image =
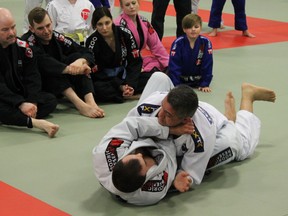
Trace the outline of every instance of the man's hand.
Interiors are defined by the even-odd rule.
[[[35,104],[27,102],[23,102],[19,107],[19,108],[23,114],[32,118],[36,118],[37,114],[37,106]]]
[[[89,75],[91,73],[91,69],[88,64],[88,63],[85,59],[81,58],[73,62],[69,65],[67,66],[63,72],[63,73],[73,75]]]
[[[188,119],[184,121],[185,122],[181,124],[173,127],[169,127],[169,134],[174,135],[181,136],[179,135],[187,134],[191,134],[193,133],[195,129],[193,121],[189,118]]]
[[[174,180],[173,185],[179,192],[187,192],[190,188],[190,187],[192,184],[192,180],[188,173],[184,171],[179,171],[181,172],[178,172]]]

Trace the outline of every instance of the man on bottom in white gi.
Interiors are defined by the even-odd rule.
[[[189,87],[178,86],[168,93],[156,92],[147,98],[144,97],[153,90],[148,82],[147,87],[139,101],[138,106],[130,111],[127,118],[118,125],[112,128],[93,151],[95,172],[98,179],[105,188],[129,203],[140,205],[147,205],[156,203],[164,197],[172,184],[180,192],[188,191],[192,184],[200,184],[206,170],[229,162],[234,160],[241,161],[252,155],[257,145],[260,134],[260,121],[253,113],[253,102],[258,100],[274,102],[276,98],[275,93],[271,90],[246,83],[242,84],[242,95],[240,109],[236,114],[235,105],[235,100],[231,92],[227,93],[225,101],[225,116],[210,105],[200,101],[196,106],[197,110],[190,113],[184,112],[186,105],[187,99],[183,91],[187,93]],[[176,155],[184,157],[180,165],[180,170],[176,171],[177,167],[175,163]],[[150,79],[152,83],[157,77],[163,82],[165,77],[156,73]],[[156,137],[152,139],[144,140],[140,138]],[[130,116],[143,116],[137,119]],[[191,88],[190,94],[196,94]],[[171,87],[167,81],[167,88]]]

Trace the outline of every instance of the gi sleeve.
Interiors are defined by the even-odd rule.
[[[147,44],[150,49],[151,52],[157,59],[161,64],[163,68],[169,67],[168,66],[169,60],[169,56],[167,52],[159,38],[157,33],[150,23],[148,22],[146,22],[147,27],[148,29],[147,40]]]
[[[110,142],[113,138],[121,139],[122,140],[126,143],[128,148],[130,146],[132,141],[137,140],[140,138],[149,137],[155,137],[161,139],[167,139],[169,134],[169,127],[163,126],[158,123],[158,119],[155,117],[126,117],[123,121],[115,126],[105,135],[100,143],[100,145],[103,143]]]
[[[64,70],[67,66],[67,64],[63,63],[46,53],[38,47],[36,47],[36,51],[38,63],[39,69],[41,73],[45,74],[58,75],[62,75]]]

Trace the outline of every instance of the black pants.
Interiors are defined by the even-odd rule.
[[[153,0],[153,9],[152,13],[151,22],[152,25],[156,31],[160,39],[161,40],[162,40],[164,32],[164,24],[166,11],[169,4],[170,0]],[[173,0],[174,6],[176,13],[176,22],[177,26],[176,35],[178,37],[184,34],[182,27],[182,20],[186,15],[191,13],[191,0]]]
[[[52,73],[51,74],[47,73],[45,74],[41,74],[42,78],[42,80],[43,90],[47,92],[51,93],[57,97],[61,96],[63,91],[71,87],[79,97],[83,99],[85,95],[89,93],[93,93],[94,94],[93,84],[91,78],[85,75],[78,75],[60,74],[56,75]],[[76,53],[67,57],[65,63],[68,65],[73,62],[77,59],[83,56],[79,55],[81,54]]]
[[[63,91],[71,87],[79,97],[83,99],[85,95],[89,93],[93,93],[94,94],[93,84],[91,78],[90,78],[85,75],[67,75],[61,74],[63,75],[54,76],[56,75],[52,76],[46,75],[42,76],[43,90],[47,92],[51,93],[57,97],[63,96],[62,95]]]
[[[122,95],[122,91],[120,89],[119,83],[117,82],[112,78],[109,80],[99,80],[101,79],[94,80],[94,86],[95,94],[94,99],[95,97],[96,102],[106,102],[123,103],[124,99]],[[137,94],[142,93],[143,89],[144,91],[145,86],[152,74],[153,73],[140,73],[138,84],[136,89],[134,89],[134,94]]]
[[[22,126],[31,128],[32,126],[31,118],[23,114],[18,107],[13,107],[10,105],[6,103],[0,102],[0,121],[2,124],[18,126]],[[51,94],[43,92],[42,91],[39,95],[39,99],[37,103],[37,119],[41,119],[47,116],[54,111],[57,105],[57,101],[56,97]]]

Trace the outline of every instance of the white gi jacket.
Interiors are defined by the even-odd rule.
[[[88,0],[77,0],[74,6],[67,0],[52,0],[47,6],[47,10],[51,18],[53,27],[54,30],[63,34],[73,33],[87,31],[84,36],[88,36],[91,31],[91,23],[92,15],[95,9],[92,3]]]
[[[202,180],[206,170],[207,165],[211,156],[212,156],[214,147],[216,142],[216,132],[227,122],[227,118],[222,114],[218,110],[212,106],[204,102],[199,101],[199,106],[192,118],[195,126],[195,133],[191,135],[185,134],[181,136],[174,138],[175,145],[177,150],[177,156],[183,156],[180,168],[185,171],[188,172],[193,181],[193,184],[200,184]],[[129,112],[127,116],[148,116],[155,117],[158,113],[162,101],[169,92],[161,92],[157,91],[159,92],[154,92],[151,96],[145,99],[136,107]]]
[[[195,126],[195,134],[189,135],[183,135],[174,139],[177,151],[177,156],[184,156],[180,166],[181,169],[188,172],[193,181],[193,184],[200,184],[202,180],[206,170],[214,168],[232,161],[240,161],[252,156],[259,141],[261,124],[259,118],[252,113],[244,110],[237,111],[236,122],[230,121],[220,112],[214,107],[204,102],[199,101],[199,106],[192,118]],[[144,99],[134,108],[128,113],[128,116],[150,116],[155,117],[158,113],[162,101],[169,92],[162,92],[156,91],[148,97]]]
[[[103,187],[107,189],[110,192],[121,197],[121,198],[129,203],[137,205],[149,205],[157,203],[165,196],[173,182],[177,170],[176,153],[176,148],[171,139],[168,139],[169,129],[168,127],[164,127],[159,124],[157,118],[150,118],[128,117],[112,128],[103,138],[98,145],[93,150],[93,158],[95,175]],[[146,176],[146,180],[143,186],[135,192],[129,193],[124,193],[117,190],[112,183],[112,170],[115,164],[121,159],[132,152],[139,147],[154,147],[156,148],[150,151],[157,163],[157,164],[150,168]],[[154,141],[156,137],[158,140]],[[150,137],[153,137],[153,141]]]

